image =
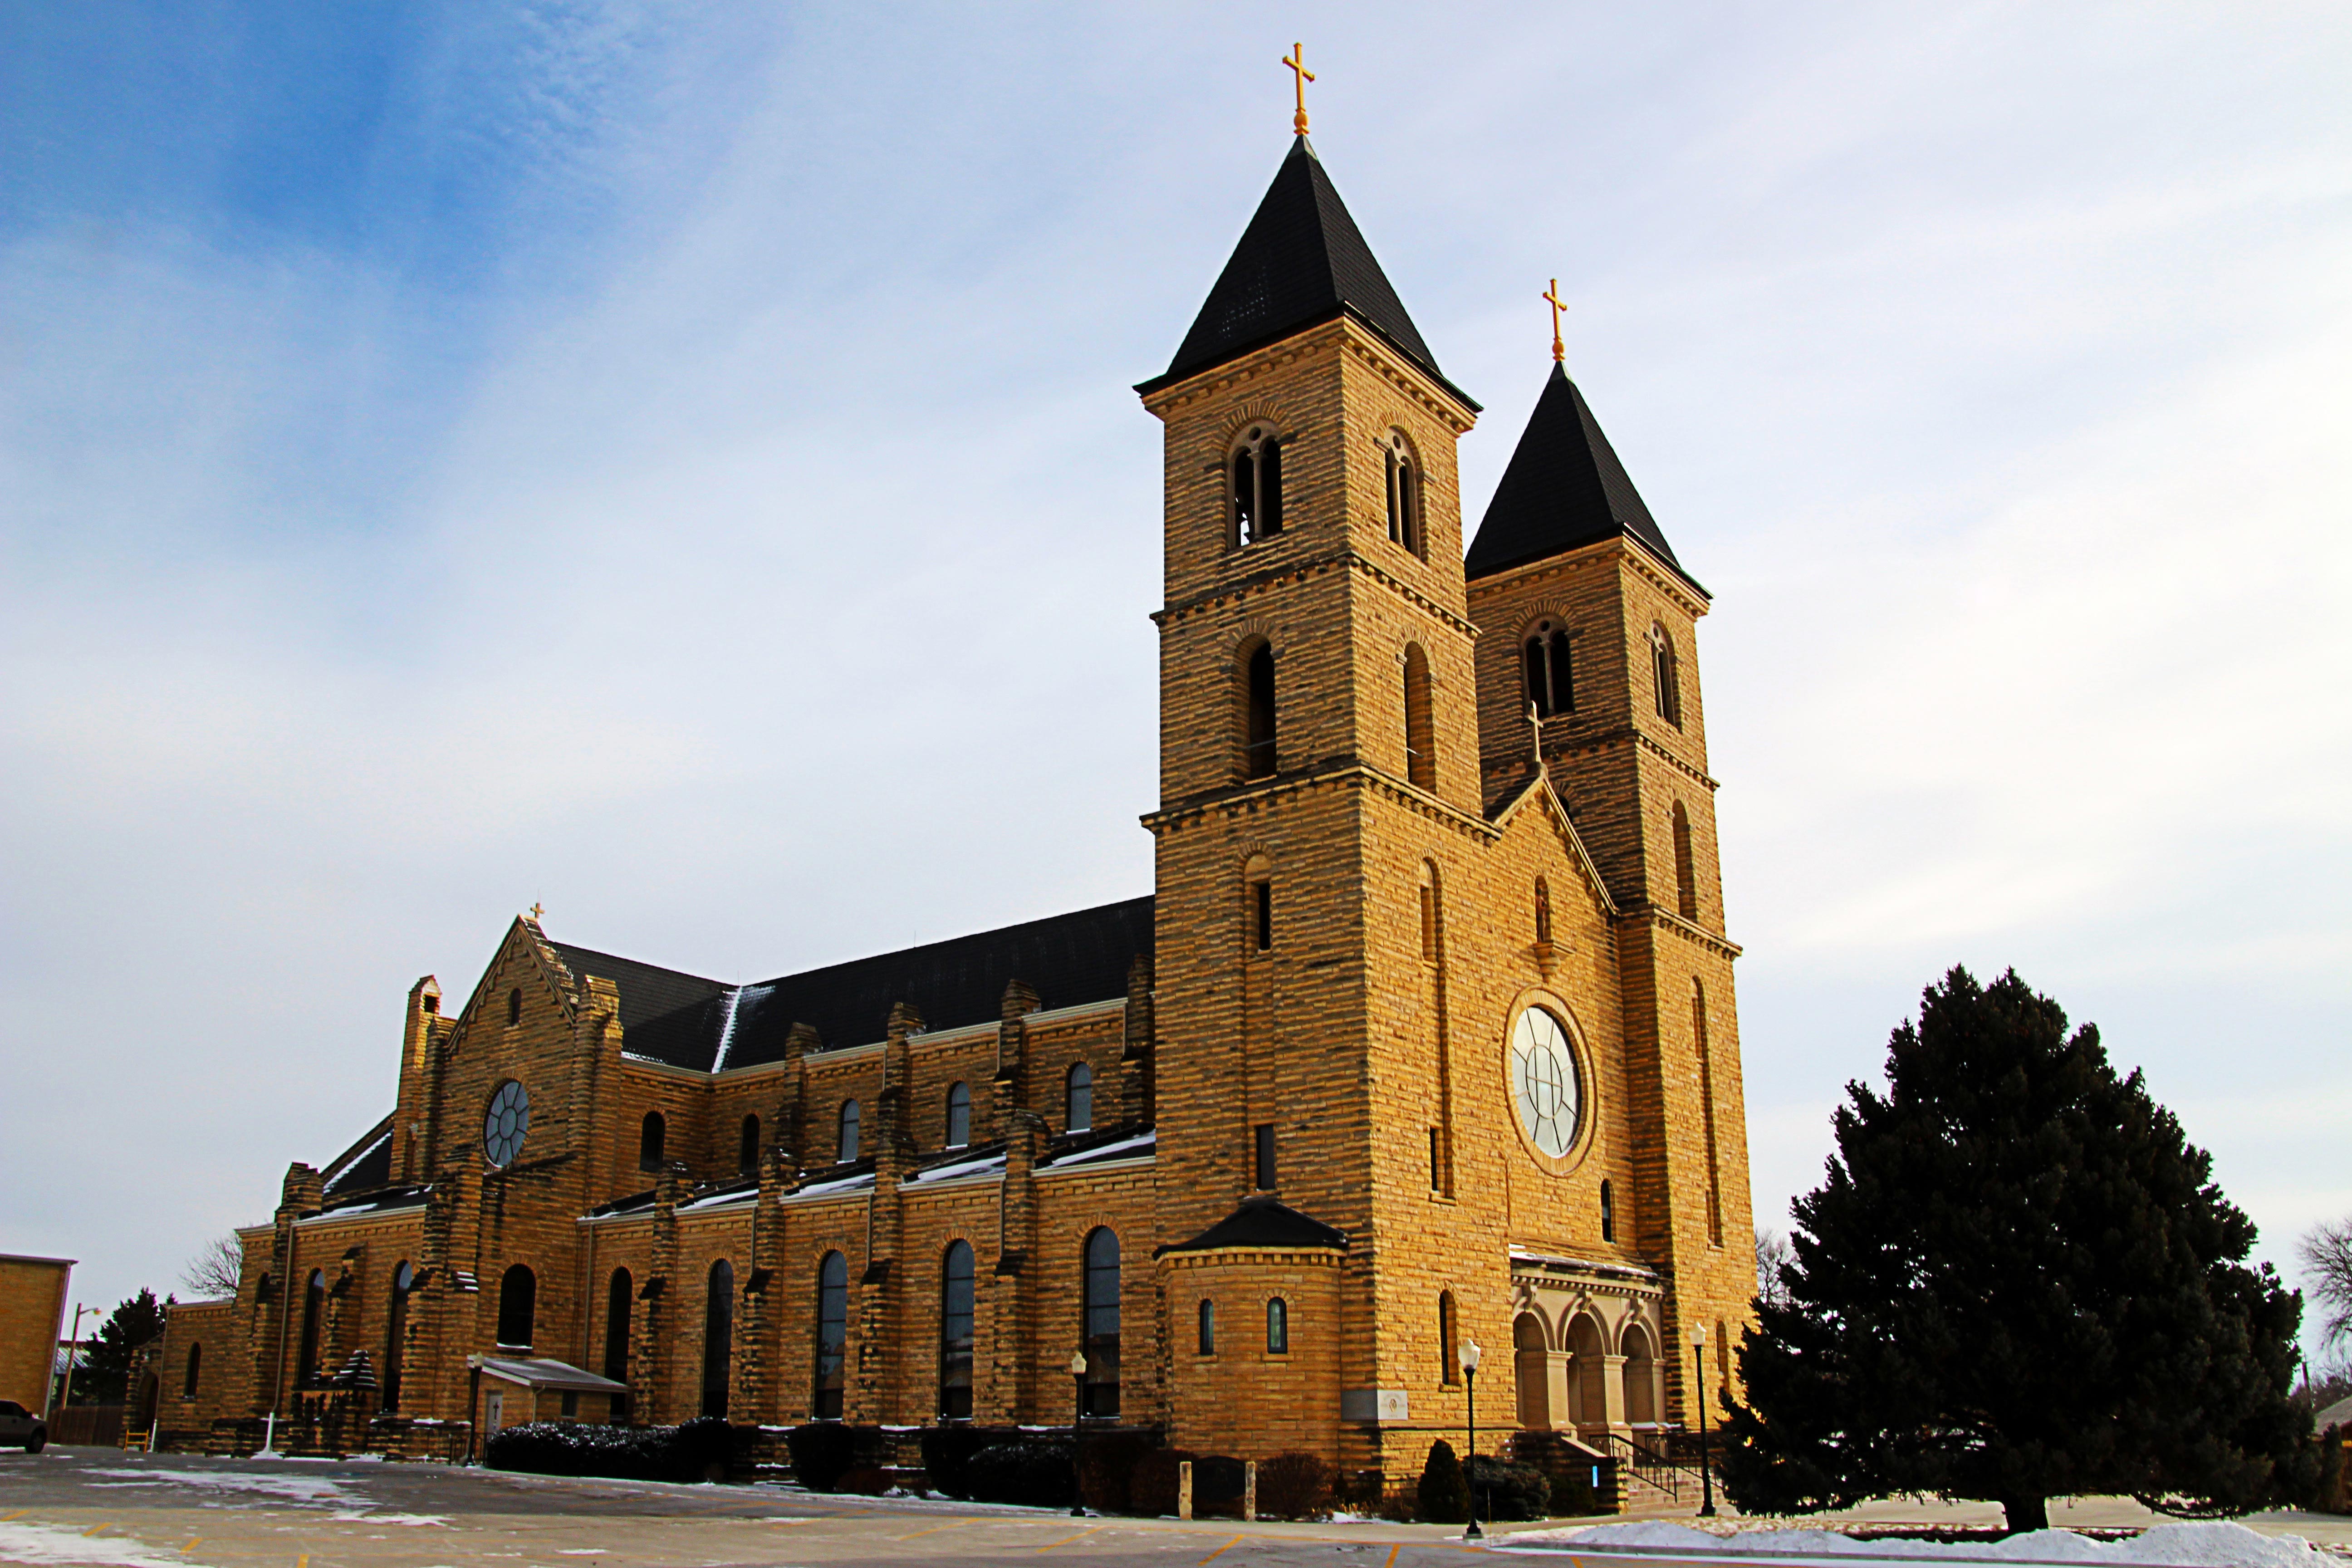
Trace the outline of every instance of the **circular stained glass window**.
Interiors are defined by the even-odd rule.
[[[510,1164],[523,1148],[530,1122],[529,1096],[520,1082],[509,1079],[499,1087],[489,1105],[485,1122],[484,1149],[490,1164],[500,1167]]]
[[[1564,1156],[1577,1139],[1582,1098],[1576,1064],[1564,1026],[1551,1013],[1536,1006],[1523,1011],[1512,1035],[1510,1069],[1516,1110],[1528,1138],[1543,1152],[1555,1158]]]

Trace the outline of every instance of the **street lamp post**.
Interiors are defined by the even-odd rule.
[[[1698,1517],[1715,1518],[1717,1512],[1712,1495],[1707,1432],[1706,1422],[1705,1353],[1706,1330],[1704,1324],[1693,1325],[1691,1334],[1696,1375],[1694,1402],[1701,1447],[1701,1465],[1703,1497]]]
[[[1072,1458],[1074,1476],[1074,1503],[1072,1512],[1073,1517],[1084,1517],[1086,1511],[1083,1498],[1083,1477],[1079,1463],[1079,1447],[1085,1400],[1084,1390],[1087,1362],[1083,1347],[1073,1352],[1068,1367],[1074,1378],[1074,1410]]]
[[[1467,1436],[1468,1451],[1465,1458],[1465,1471],[1475,1478],[1472,1463],[1475,1457],[1475,1378],[1481,1357],[1481,1349],[1474,1340],[1465,1340],[1460,1351],[1460,1362],[1465,1374],[1467,1401]],[[1475,1482],[1473,1479],[1470,1488],[1470,1518],[1465,1539],[1481,1539],[1484,1535],[1479,1524]]]

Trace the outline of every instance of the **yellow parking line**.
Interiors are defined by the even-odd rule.
[[[1202,1560],[1201,1563],[1204,1565],[1234,1546],[1240,1543],[1246,1537],[1236,1535],[1223,1545],[1217,1548]]]
[[[31,1510],[24,1509],[20,1509],[5,1514],[0,1514],[0,1521],[11,1521],[22,1517]]]
[[[192,1552],[203,1538],[199,1537],[190,1539],[180,1550],[184,1553]]]
[[[1035,1549],[1040,1551],[1050,1550],[1072,1543],[1099,1531],[1108,1526],[1096,1526],[1069,1536],[1062,1540],[1041,1546]]]
[[[892,1538],[895,1541],[904,1542],[915,1539],[951,1528],[980,1522],[979,1519],[959,1519],[944,1524],[911,1533]]]
[[[310,1554],[306,1553],[298,1554],[297,1568],[308,1568],[310,1561]]]
[[[110,1527],[110,1524],[102,1522],[83,1531],[82,1535],[86,1538],[93,1537]]]
[[[1401,1551],[1402,1543],[1392,1544],[1391,1552],[1382,1568],[1392,1568]]]

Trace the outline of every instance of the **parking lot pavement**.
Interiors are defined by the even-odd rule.
[[[1285,1568],[1306,1564],[1408,1568],[1462,1560],[1466,1546],[1444,1527],[1377,1524],[1292,1525],[1134,1520],[917,1500],[818,1497],[775,1486],[694,1486],[537,1477],[439,1466],[216,1459],[53,1447],[37,1457],[0,1452],[0,1562],[129,1568],[710,1568],[738,1564],[985,1563],[1034,1562],[1062,1568],[1147,1563],[1175,1568]]]

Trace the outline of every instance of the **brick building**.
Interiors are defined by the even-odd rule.
[[[496,1426],[526,1418],[1066,1422],[1071,1414],[1160,1426],[1187,1448],[1254,1456],[1310,1448],[1349,1470],[1407,1474],[1466,1417],[1462,1350],[1480,1343],[1487,1427],[1620,1435],[1686,1418],[1696,1374],[1718,1383],[1753,1289],[1743,1091],[1694,633],[1709,597],[1677,560],[1574,385],[1555,363],[1465,560],[1454,451],[1479,408],[1444,376],[1300,134],[1167,372],[1138,389],[1166,431],[1160,796],[1152,896],[747,985],[661,969],[567,942],[519,918],[460,1000],[426,977],[406,997],[394,1108],[341,1156],[289,1169],[277,1215],[249,1229],[235,1300],[175,1308],[157,1369],[168,1429],[287,1410],[356,1380],[397,1421]]]

